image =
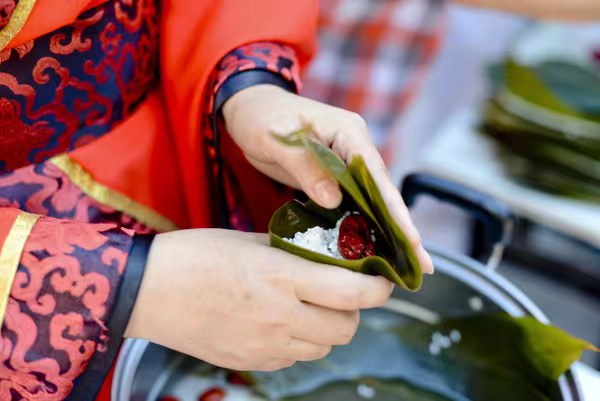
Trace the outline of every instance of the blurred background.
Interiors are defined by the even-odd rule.
[[[509,14],[469,8],[440,1],[346,1],[324,0],[322,4],[320,51],[305,78],[304,94],[362,113],[397,182],[410,172],[423,171],[467,186],[504,201],[518,217],[516,227],[498,271],[519,287],[542,308],[553,323],[595,344],[600,343],[600,146],[600,24],[568,24],[535,21]],[[483,256],[479,240],[482,228],[464,213],[450,206],[422,198],[413,209],[414,218],[426,242],[477,257]],[[600,357],[588,352],[582,361],[599,370]]]

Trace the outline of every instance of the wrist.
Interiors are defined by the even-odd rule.
[[[137,294],[124,334],[125,337],[143,338],[147,331],[146,325],[151,319],[151,312],[153,300],[157,298],[157,293],[160,289],[159,280],[160,261],[164,246],[164,235],[160,234],[155,236],[149,248],[144,269],[144,273]]]
[[[289,93],[284,89],[278,85],[268,84],[259,84],[240,90],[233,95],[223,104],[222,111],[223,116],[226,126],[230,127],[237,113],[241,110],[254,103],[264,101],[267,96],[275,95],[279,95],[283,93]]]

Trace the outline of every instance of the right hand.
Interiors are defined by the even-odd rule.
[[[308,361],[325,357],[334,345],[349,344],[358,326],[360,309],[382,306],[390,296],[393,286],[384,278],[364,275],[337,267],[318,264],[268,246],[266,235],[214,229],[198,229],[157,235],[151,248],[145,273],[137,300],[125,336],[143,338],[193,356],[217,366],[244,371],[249,370],[270,371],[290,366],[297,361]]]

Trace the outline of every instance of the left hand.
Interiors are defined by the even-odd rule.
[[[323,207],[334,208],[341,204],[342,194],[337,183],[311,154],[302,149],[283,145],[273,138],[272,134],[285,135],[306,127],[312,127],[314,138],[329,147],[349,164],[354,155],[361,155],[378,185],[384,201],[400,227],[409,239],[418,257],[423,273],[433,273],[433,265],[431,259],[423,247],[420,237],[412,222],[407,209],[382,160],[371,139],[364,120],[357,114],[296,95],[272,85],[258,85],[240,91],[230,98],[223,106],[223,113],[227,129],[250,163],[261,172],[274,179],[287,185],[302,189],[310,198]]]

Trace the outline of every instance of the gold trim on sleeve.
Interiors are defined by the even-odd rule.
[[[4,50],[9,43],[14,39],[24,26],[32,11],[37,0],[20,0],[17,4],[12,14],[8,23],[0,32],[0,51]]]
[[[87,195],[99,202],[113,208],[134,218],[139,222],[152,228],[159,232],[175,231],[178,227],[174,222],[165,217],[148,207],[137,202],[129,197],[110,188],[98,182],[81,166],[66,154],[50,158],[51,163],[58,168],[77,186]]]
[[[0,328],[3,323],[12,285],[19,265],[22,253],[28,238],[36,222],[40,216],[23,212],[18,215],[9,232],[0,251]]]

